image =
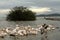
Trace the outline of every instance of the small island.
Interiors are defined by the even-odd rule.
[[[7,21],[32,21],[36,20],[36,16],[34,15],[37,13],[33,12],[26,7],[21,6],[19,7],[15,6],[17,7],[12,8],[10,12],[9,10],[9,13],[6,18]]]

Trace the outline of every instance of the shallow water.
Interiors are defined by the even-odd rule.
[[[48,20],[42,19],[44,18],[37,17],[37,20],[35,21],[20,21],[12,22],[14,21],[9,22],[4,20],[0,20],[0,30],[2,28],[11,27],[15,27],[16,23],[17,24],[25,26],[30,25],[33,27],[36,27],[38,25],[42,25],[44,23],[53,25],[55,27],[60,27],[60,21],[56,21]],[[48,32],[47,36],[48,34],[48,37],[44,39],[42,39],[43,38],[46,36],[43,36],[39,33],[38,35],[34,35],[22,36],[10,37],[12,36],[7,36],[4,38],[0,38],[0,40],[45,40],[45,39],[48,40],[60,40],[60,29],[57,29],[51,32]]]

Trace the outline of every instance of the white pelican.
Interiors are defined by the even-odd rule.
[[[55,27],[51,25],[46,25],[46,24],[43,26],[41,26],[37,29],[40,29],[41,34],[47,33],[47,31],[55,30]]]
[[[11,28],[6,28],[6,33],[7,31],[8,35],[13,36],[17,35],[16,32],[17,31],[15,31]]]
[[[40,29],[39,28],[35,28],[36,31],[40,32]]]
[[[34,35],[38,34],[38,30],[36,28],[32,28],[28,30],[28,34],[33,34],[31,35],[36,34]]]
[[[6,30],[6,31],[9,35],[12,31],[10,27],[7,27]]]
[[[47,30],[55,30],[55,27],[51,25],[48,25]],[[39,28],[40,30],[44,28],[45,27],[41,26]]]
[[[8,35],[5,30],[1,29],[3,30],[0,30],[0,37],[5,38],[3,37]]]
[[[55,30],[55,27],[51,25],[47,25],[50,26],[48,28],[52,29],[50,30]]]
[[[26,30],[20,30],[19,29],[18,34],[22,36],[27,35],[27,34]]]
[[[30,30],[28,34],[33,34],[31,35],[36,34],[34,35],[38,34],[38,31],[34,30]]]
[[[19,27],[18,23],[17,25],[16,23],[16,27]]]
[[[40,26],[39,29],[42,29],[44,27]]]

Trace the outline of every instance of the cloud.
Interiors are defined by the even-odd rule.
[[[45,7],[41,8],[37,7],[32,8],[34,7],[28,9],[32,10],[33,12],[42,13],[47,12],[51,12],[52,11],[51,8]]]
[[[0,14],[7,14],[10,10],[11,9],[0,9]]]
[[[40,13],[51,12],[52,11],[51,8],[45,7],[32,7],[28,9],[34,11],[32,12]],[[10,10],[11,9],[0,9],[0,14],[8,14]]]

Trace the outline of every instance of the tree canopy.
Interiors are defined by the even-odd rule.
[[[12,11],[9,11],[9,13],[6,18],[6,20],[11,21],[29,21],[36,20],[36,16],[34,15],[37,13],[33,12],[26,7],[21,6],[19,7],[15,7],[10,10]]]

